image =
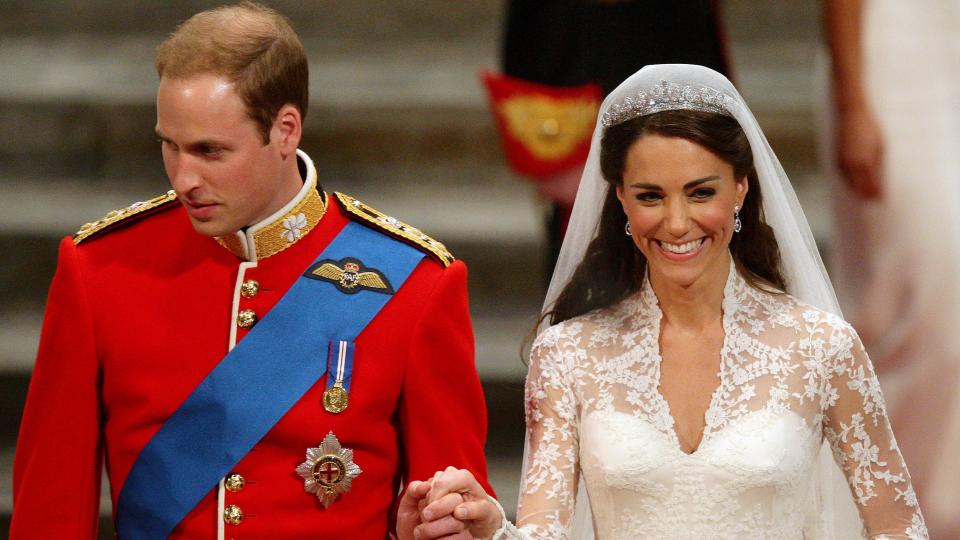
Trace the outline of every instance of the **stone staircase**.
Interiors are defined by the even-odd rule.
[[[350,193],[444,241],[470,268],[471,305],[477,340],[477,363],[487,396],[490,424],[488,448],[492,481],[508,510],[515,507],[523,434],[521,342],[535,321],[543,290],[541,206],[529,185],[517,179],[506,169],[476,74],[478,67],[496,67],[502,8],[500,0],[474,2],[371,0],[352,2],[276,0],[269,3],[291,17],[311,57],[311,106],[305,127],[304,148],[316,160],[324,188]],[[85,222],[168,189],[153,132],[156,77],[152,67],[153,47],[182,19],[213,4],[196,0],[117,2],[113,0],[7,0],[0,3],[0,201],[0,250],[9,255],[0,272],[0,405],[0,536],[6,534],[12,505],[10,472],[17,427],[37,343],[47,287],[56,265],[56,242]],[[734,0],[726,3],[726,20],[740,85],[793,178],[819,239],[829,239],[827,193],[816,166],[810,75],[818,25],[818,4],[803,0]],[[112,529],[106,519],[101,536],[111,537]],[[101,513],[110,516],[106,499]]]

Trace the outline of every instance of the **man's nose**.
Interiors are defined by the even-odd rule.
[[[169,172],[169,179],[172,189],[176,192],[178,196],[183,196],[200,186],[202,182],[202,176],[189,157],[185,156],[180,156],[172,163]]]

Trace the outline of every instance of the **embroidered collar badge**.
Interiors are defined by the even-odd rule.
[[[358,465],[353,462],[353,450],[348,448],[342,448],[332,430],[326,436],[320,446],[306,450],[306,461],[297,467],[296,471],[304,480],[304,490],[316,496],[326,509],[342,494],[349,492],[352,486],[352,482],[362,471]]]
[[[392,295],[394,291],[387,277],[379,270],[365,267],[363,263],[355,258],[348,257],[337,261],[326,259],[316,262],[305,272],[304,276],[309,278],[332,283],[343,293],[354,294],[362,290],[367,290]]]

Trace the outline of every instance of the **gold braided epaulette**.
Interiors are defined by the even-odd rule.
[[[414,246],[431,255],[447,268],[455,259],[445,246],[419,230],[396,219],[386,215],[358,200],[346,194],[335,192],[335,195],[348,215],[355,218],[364,223],[372,225],[394,237]]]
[[[76,246],[88,238],[99,234],[118,224],[138,215],[142,215],[176,200],[176,195],[172,189],[165,194],[142,202],[136,202],[127,207],[109,212],[106,216],[96,221],[84,224],[73,236],[73,241]]]

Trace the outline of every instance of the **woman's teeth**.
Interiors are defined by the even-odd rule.
[[[703,242],[703,238],[682,244],[672,244],[660,241],[659,243],[662,248],[666,251],[677,254],[683,254],[688,253],[700,247]]]

